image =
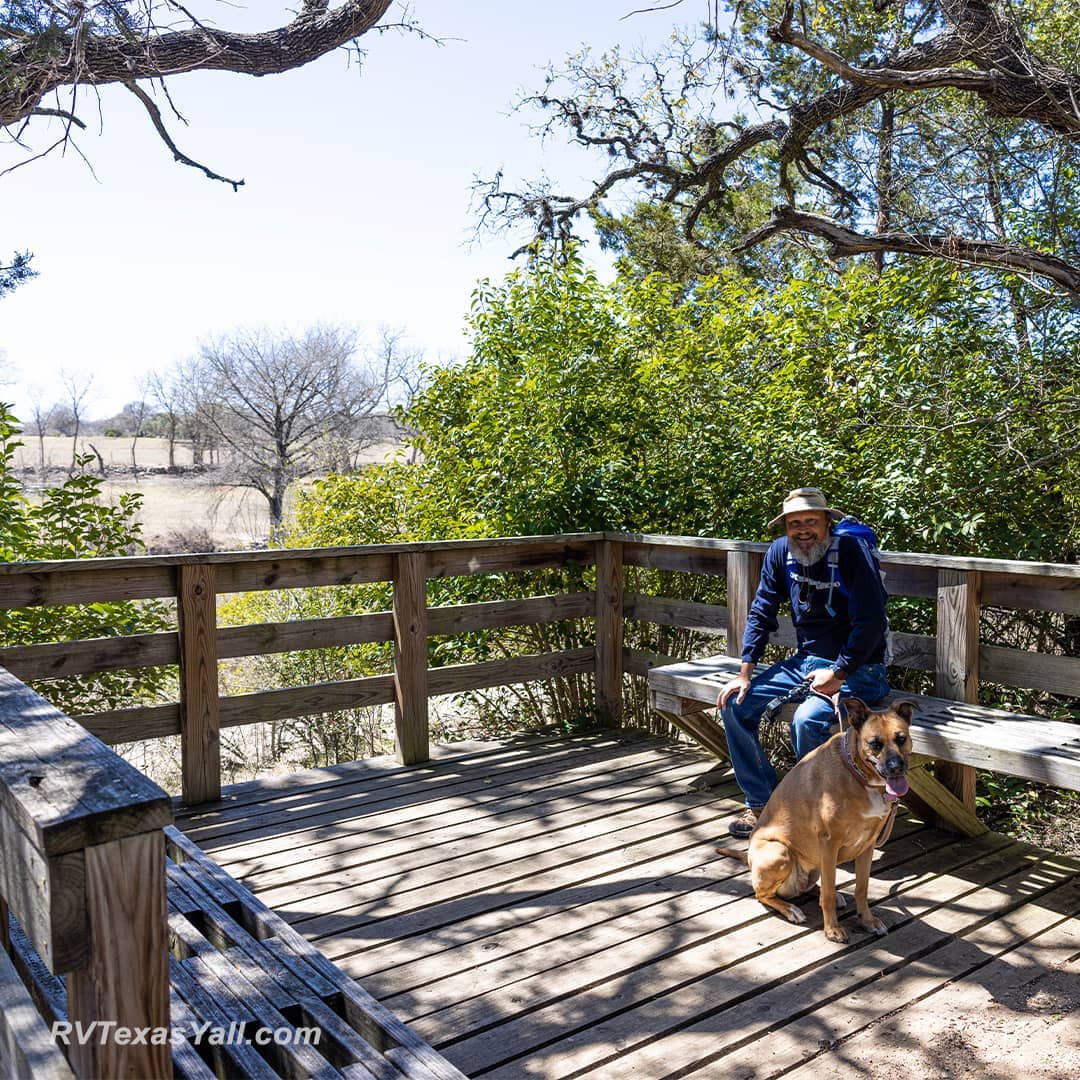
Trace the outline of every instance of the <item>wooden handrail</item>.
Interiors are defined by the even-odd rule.
[[[0,565],[0,606],[171,596],[177,598],[181,622],[177,632],[0,649],[0,663],[8,662],[21,678],[42,678],[180,662],[182,674],[180,703],[126,708],[78,718],[110,743],[181,733],[184,799],[198,803],[216,798],[220,790],[218,748],[221,727],[392,702],[396,710],[398,751],[404,761],[427,758],[427,699],[444,682],[466,690],[578,670],[578,659],[547,663],[537,658],[472,665],[448,670],[427,667],[426,640],[432,636],[568,618],[593,618],[596,626],[594,657],[598,715],[612,720],[620,714],[622,674],[649,665],[622,648],[624,618],[723,632],[736,655],[766,544],[751,541],[622,533],[587,533],[333,548]],[[965,634],[957,637],[940,602],[943,579],[978,580],[981,605],[1080,613],[1080,566],[886,551],[883,556],[890,593],[939,601],[939,635],[896,634],[897,663],[942,675],[944,658],[963,656],[968,684],[980,665],[984,678],[1068,694],[1080,689],[1080,660],[978,644],[978,604],[968,613]],[[396,664],[388,675],[224,697],[217,695],[217,663],[221,658],[379,641],[394,643]],[[393,611],[254,626],[216,627],[214,596],[228,592],[387,581],[394,585]],[[597,567],[598,591],[445,607],[428,607],[423,583],[445,577],[507,573],[592,563]],[[727,578],[727,605],[712,605],[624,591],[624,568],[645,568]],[[774,641],[789,645],[795,639],[788,620],[782,620]]]
[[[127,1030],[169,1027],[169,996],[164,826],[173,821],[171,802],[164,791],[9,673],[0,668],[0,892],[48,970],[67,976],[67,1020],[72,1026],[106,1020]],[[69,1060],[77,1076],[172,1076],[169,1044],[125,1044],[107,1036],[70,1043]]]

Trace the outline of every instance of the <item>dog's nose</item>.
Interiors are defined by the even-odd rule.
[[[892,777],[902,775],[906,772],[907,766],[907,762],[901,755],[890,755],[885,762],[885,772],[887,776]]]

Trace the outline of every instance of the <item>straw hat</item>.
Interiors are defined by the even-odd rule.
[[[777,528],[782,526],[787,515],[793,513],[803,511],[823,511],[835,520],[840,520],[845,516],[843,512],[829,506],[827,498],[820,489],[812,487],[805,487],[791,491],[784,500],[781,514],[768,523],[768,528]]]

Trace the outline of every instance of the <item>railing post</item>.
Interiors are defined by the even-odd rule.
[[[426,559],[422,551],[397,554],[394,566],[393,595],[396,754],[402,764],[411,764],[426,761],[430,757],[429,740],[427,648]]]
[[[85,848],[88,955],[86,966],[67,975],[69,1021],[75,1030],[91,1030],[95,1036],[82,1042],[73,1034],[70,1038],[70,1063],[78,1077],[172,1077],[173,1071],[168,1033],[170,1022],[170,992],[164,834],[160,829]],[[129,1033],[149,1030],[145,1038],[131,1041],[116,1035],[122,1030]],[[90,1027],[93,1021],[114,1022],[115,1028]]]
[[[620,723],[623,709],[623,668],[624,602],[623,547],[620,541],[598,541],[596,547],[596,648],[595,669],[597,718],[602,724],[616,726]]]
[[[220,731],[216,621],[216,571],[213,565],[200,564],[178,566],[178,606],[182,783],[182,798],[185,803],[194,804],[219,800],[221,792]]]
[[[726,646],[726,654],[735,657],[741,657],[743,637],[750,607],[757,589],[763,557],[760,553],[740,550],[727,552],[727,601],[728,623]]]
[[[938,571],[935,694],[939,697],[970,703],[978,702],[979,658],[980,575],[976,572],[945,570]],[[975,807],[975,769],[969,766],[938,762],[935,767],[935,776],[973,812]]]

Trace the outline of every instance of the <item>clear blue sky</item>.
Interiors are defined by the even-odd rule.
[[[222,174],[246,179],[239,193],[173,161],[130,93],[113,88],[102,91],[100,113],[92,96],[84,96],[79,116],[90,126],[78,139],[92,169],[71,149],[0,177],[0,256],[31,249],[40,276],[0,301],[1,395],[25,415],[33,386],[46,401],[62,397],[56,374],[61,368],[95,375],[89,415],[104,417],[138,395],[138,378],[196,352],[200,341],[239,326],[299,326],[319,320],[354,324],[373,334],[381,324],[399,328],[433,360],[465,352],[464,318],[473,284],[483,276],[502,276],[521,236],[488,236],[471,248],[470,185],[503,165],[508,181],[535,175],[542,167],[576,191],[599,166],[582,152],[530,138],[525,116],[509,114],[517,92],[541,87],[543,67],[582,47],[663,42],[674,25],[707,17],[706,0],[689,0],[674,9],[629,15],[653,0],[547,0],[542,5],[481,0],[419,0],[413,11],[427,31],[445,40],[442,48],[411,35],[368,34],[362,71],[341,51],[289,74],[258,79],[204,72],[172,79],[170,92],[189,125],[168,121],[181,149]],[[221,25],[264,28],[282,17],[279,4],[251,3],[246,11],[202,2],[195,11],[213,10]],[[0,145],[0,169],[18,159],[10,144]],[[39,149],[50,133],[44,124],[26,136]]]

